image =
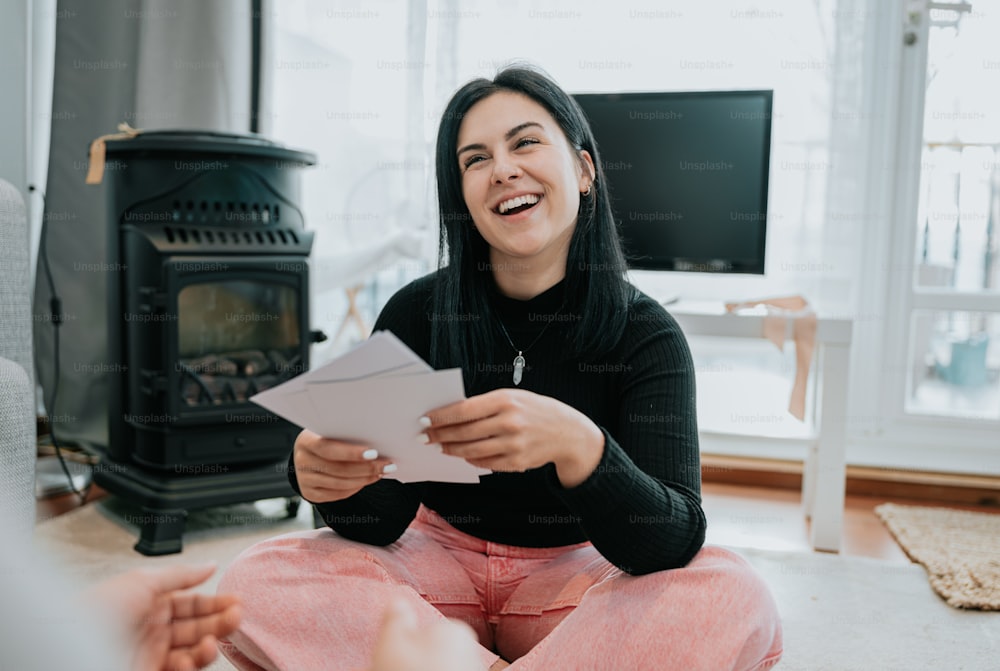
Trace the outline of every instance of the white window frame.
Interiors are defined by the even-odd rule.
[[[915,252],[923,126],[929,34],[929,9],[944,4],[895,0],[896,13],[882,16],[881,39],[870,39],[872,87],[882,87],[883,94],[875,93],[873,103],[883,112],[872,126],[872,137],[885,137],[886,142],[870,144],[868,211],[874,224],[866,234],[864,272],[859,283],[859,314],[885,315],[881,334],[877,322],[855,324],[856,351],[852,363],[852,398],[849,411],[852,417],[879,417],[880,421],[851,429],[847,462],[855,464],[923,470],[1000,475],[1000,421],[917,415],[905,412],[911,315],[919,309],[1000,311],[1000,295],[982,295],[914,287],[912,269]],[[908,34],[917,41],[908,46],[903,44]]]

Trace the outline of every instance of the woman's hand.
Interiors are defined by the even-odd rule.
[[[321,437],[312,431],[304,430],[297,437],[293,450],[293,459],[296,471],[296,476],[303,498],[312,503],[322,503],[340,500],[350,497],[364,487],[381,479],[383,474],[393,472],[397,467],[388,459],[379,457],[377,451],[366,446]]]
[[[217,639],[236,631],[241,616],[237,597],[230,595],[208,595],[184,591],[205,581],[216,570],[214,565],[198,566],[180,565],[132,571],[106,580],[91,589],[89,595],[123,620],[134,647],[131,667],[137,671],[191,671],[205,667],[217,657]]]
[[[445,453],[463,458],[471,464],[496,471],[525,471],[553,462],[563,487],[573,487],[583,482],[599,464],[604,451],[604,435],[589,418],[570,406],[550,397],[519,389],[499,389],[439,408],[426,415],[432,424],[425,430],[430,442],[440,444]]]

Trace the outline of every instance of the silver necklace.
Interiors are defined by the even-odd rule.
[[[519,385],[523,377],[523,373],[526,363],[523,353],[531,349],[538,341],[559,315],[559,311],[557,311],[535,338],[524,350],[520,350],[512,341],[502,321],[498,316],[497,320],[508,342],[517,353],[513,361],[513,375],[512,379],[515,386]]]

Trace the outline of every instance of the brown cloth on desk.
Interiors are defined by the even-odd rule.
[[[783,352],[788,319],[793,319],[793,338],[796,348],[796,372],[788,410],[797,419],[804,422],[806,393],[810,367],[815,346],[815,339],[817,324],[816,314],[802,296],[789,296],[734,303],[726,303],[726,312],[735,312],[741,309],[763,306],[768,310],[763,322],[763,335]]]

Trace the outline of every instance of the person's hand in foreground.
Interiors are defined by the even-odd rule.
[[[370,671],[471,671],[484,668],[478,653],[478,645],[475,633],[466,624],[452,620],[435,622],[427,626],[419,627],[417,616],[411,605],[401,598],[392,602],[387,609],[372,657]]]
[[[209,665],[217,657],[217,639],[237,630],[240,620],[238,598],[231,595],[209,595],[183,591],[203,583],[215,572],[215,565],[184,565],[131,571],[101,582],[90,590],[88,595],[96,599],[123,622],[133,647],[131,668],[135,671],[193,671]]]

